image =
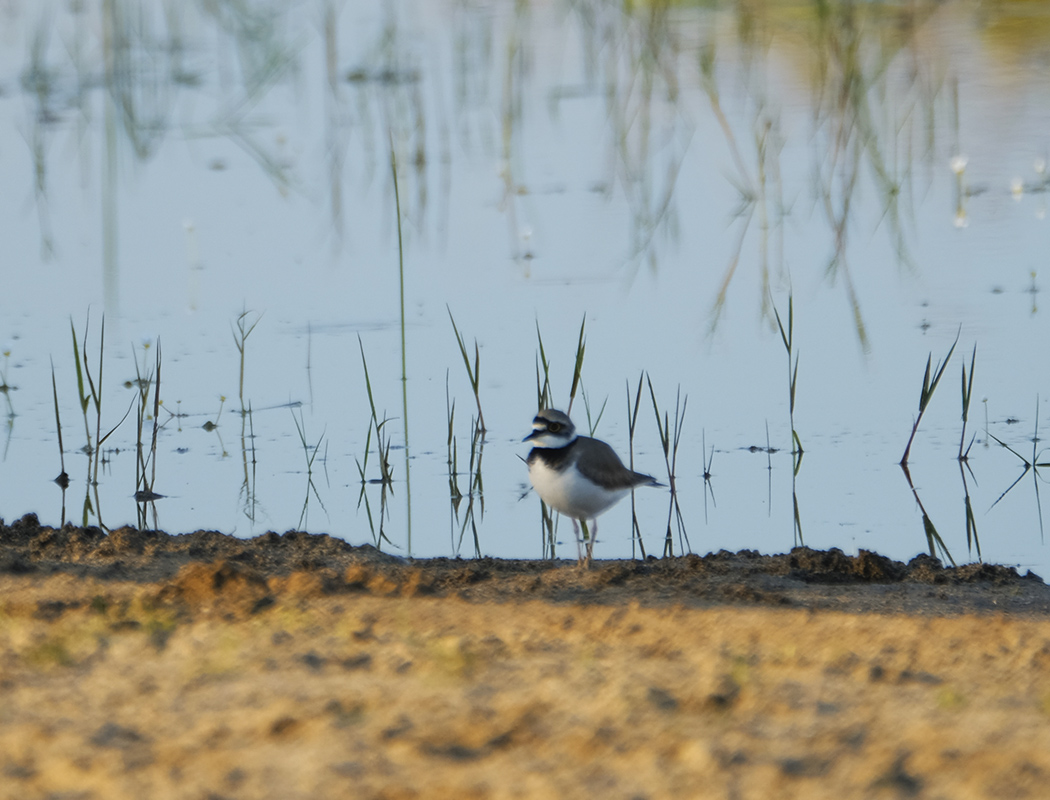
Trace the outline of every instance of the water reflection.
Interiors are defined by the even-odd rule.
[[[19,179],[33,220],[11,238],[27,266],[13,290],[51,330],[100,303],[113,323],[163,329],[172,367],[137,365],[130,404],[138,425],[119,426],[124,398],[102,390],[103,366],[127,370],[125,336],[81,338],[76,396],[64,343],[35,330],[17,381],[5,349],[0,382],[7,412],[3,463],[31,458],[19,440],[48,438],[62,408],[69,442],[83,415],[87,461],[82,519],[104,527],[116,510],[100,485],[108,483],[174,495],[174,475],[200,458],[236,499],[237,525],[340,525],[360,507],[373,543],[411,553],[411,506],[450,515],[442,552],[491,552],[502,540],[485,527],[515,529],[517,506],[499,493],[520,478],[506,435],[536,361],[537,405],[555,405],[542,337],[530,352],[531,325],[570,346],[581,316],[599,332],[584,383],[577,365],[568,404],[595,431],[613,387],[637,373],[649,376],[653,418],[639,408],[643,382],[628,387],[628,415],[609,413],[602,424],[648,456],[661,449],[671,490],[665,525],[654,536],[645,523],[664,514],[635,503],[617,552],[672,554],[725,541],[720,530],[740,509],[739,487],[767,470],[757,501],[779,544],[831,538],[858,512],[844,503],[825,513],[825,482],[866,458],[896,463],[896,426],[913,410],[897,364],[935,345],[943,353],[959,326],[990,354],[986,381],[1000,407],[1039,391],[1037,372],[1014,352],[1042,339],[1035,245],[1048,187],[1042,81],[1024,76],[1047,50],[1033,25],[1016,25],[1008,7],[984,8],[976,20],[959,6],[745,3],[726,7],[578,2],[555,6],[461,4],[209,3],[174,6],[108,1],[44,12],[22,28],[16,119],[27,168]],[[996,523],[977,520],[986,502],[966,455],[964,407],[963,524],[949,528],[933,488],[906,481],[924,527],[914,539],[941,556],[987,550]],[[1030,131],[984,121],[1008,118],[980,90],[984,79],[1016,83]],[[893,442],[829,467],[830,452],[859,429],[892,433]],[[767,420],[766,462],[734,463],[744,432]],[[529,533],[530,550],[556,555],[558,520],[540,504],[541,542]],[[291,501],[269,479],[302,458],[307,469]],[[344,331],[368,324],[370,359],[359,372]],[[157,418],[182,393],[205,429]],[[450,391],[447,371],[462,355],[471,387]],[[57,357],[54,421],[47,397],[46,355]],[[263,374],[245,377],[245,347],[267,361]],[[138,524],[158,524],[156,503],[144,494]],[[980,474],[992,474],[1002,450],[984,448]],[[788,386],[768,378],[782,370],[777,331],[787,351]],[[380,414],[401,380],[401,412]],[[1041,530],[1038,453],[1023,468],[1033,472]],[[654,386],[676,387],[674,416]],[[237,409],[214,412],[214,396],[236,398]],[[223,413],[240,415],[240,432],[223,431]],[[427,476],[413,501],[409,471]],[[455,420],[456,397],[478,409]],[[395,230],[400,286],[392,291]],[[409,406],[416,448],[407,449]],[[79,190],[85,210],[66,207]],[[225,337],[232,317],[236,355]],[[9,300],[0,321],[17,318]],[[719,505],[711,478],[718,463]],[[933,417],[932,434],[950,426]]]
[[[1031,438],[1032,446],[1032,455],[1030,460],[1004,442],[993,435],[988,435],[1001,446],[1020,459],[1024,466],[1020,475],[999,496],[992,505],[993,507],[1005,498],[1016,485],[1031,471],[1040,535],[1040,542],[1044,541],[1044,528],[1039,485],[1045,479],[1039,472],[1040,468],[1050,467],[1050,462],[1039,461],[1044,451],[1038,449],[1039,438],[1038,433],[1038,416],[1039,402],[1037,396],[1035,414],[1035,429]]]

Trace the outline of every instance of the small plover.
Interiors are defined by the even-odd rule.
[[[579,562],[589,564],[597,531],[596,518],[638,486],[662,486],[652,476],[632,471],[625,466],[612,448],[603,441],[577,434],[569,415],[554,409],[544,409],[537,414],[532,423],[533,431],[523,440],[534,444],[526,460],[531,483],[541,498],[547,505],[573,520],[574,530],[579,534],[577,522],[582,523],[586,540],[586,558],[581,554]],[[587,520],[594,520],[594,535],[588,535]]]

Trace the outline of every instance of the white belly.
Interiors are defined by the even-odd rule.
[[[583,478],[577,470],[571,466],[560,474],[546,466],[541,459],[536,459],[530,466],[529,472],[531,483],[543,501],[549,506],[569,517],[586,520],[593,519],[611,507],[630,492],[629,488],[610,490],[599,487]]]

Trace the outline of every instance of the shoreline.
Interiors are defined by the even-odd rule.
[[[939,615],[993,612],[1050,615],[1050,588],[1034,573],[1019,574],[1015,568],[979,563],[947,568],[929,555],[918,555],[905,564],[865,550],[852,557],[835,548],[824,552],[799,546],[784,554],[764,555],[748,550],[639,560],[596,560],[590,569],[580,569],[574,561],[437,558],[413,559],[386,554],[369,545],[357,546],[329,535],[298,532],[268,533],[247,539],[209,531],[175,534],[124,527],[109,532],[69,525],[57,529],[42,525],[30,513],[10,525],[0,524],[0,575],[31,576],[65,575],[108,583],[153,583],[192,606],[194,591],[185,587],[210,568],[223,596],[242,590],[262,604],[274,600],[269,582],[277,586],[292,576],[315,585],[319,596],[352,593],[405,596],[456,597],[477,602],[514,602],[537,600],[551,603],[673,605],[693,607],[756,606],[818,610]]]
[[[429,798],[673,798],[695,796],[750,798],[1041,798],[1050,775],[1050,588],[1036,576],[981,564],[946,569],[926,555],[904,564],[876,555],[797,549],[778,557],[739,552],[637,562],[599,561],[588,571],[568,562],[432,559],[412,562],[324,535],[292,533],[244,539],[206,532],[173,536],[155,532],[42,527],[26,516],[0,533],[0,800],[183,798]]]

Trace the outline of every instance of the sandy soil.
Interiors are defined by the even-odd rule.
[[[178,537],[156,532],[41,527],[31,515],[0,529],[0,798],[444,798],[561,797],[893,798],[1046,797],[1050,783],[1050,589],[1038,577],[991,565],[946,569],[927,556],[902,565],[876,555],[798,550],[777,557],[741,552],[642,562],[598,562],[589,572],[563,562],[407,561],[325,536],[294,533],[243,540],[205,531]]]

